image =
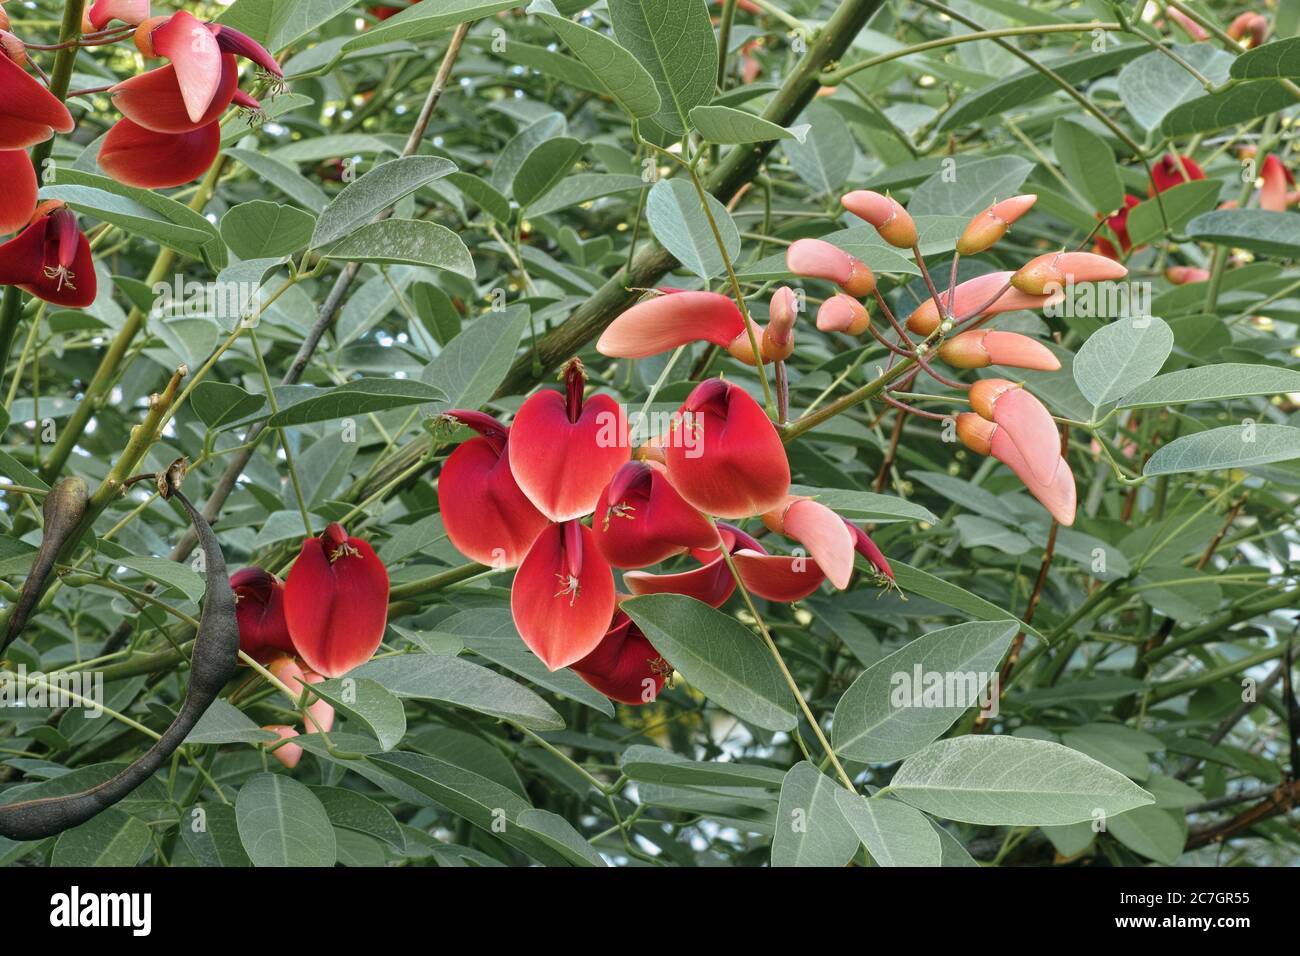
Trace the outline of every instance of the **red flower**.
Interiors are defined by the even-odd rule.
[[[790,484],[790,469],[781,439],[762,408],[739,386],[713,378],[696,387],[681,406],[674,434],[663,450],[669,480],[686,501],[707,514],[725,518],[742,518],[775,508],[787,492]]]
[[[455,547],[472,560],[498,568],[517,566],[538,536],[549,523],[520,490],[511,471],[508,456],[509,429],[489,416],[476,411],[452,410],[445,414],[480,433],[456,448],[444,463],[438,482],[439,507],[448,536]]]
[[[192,118],[181,92],[175,66],[168,65],[136,75],[112,87],[110,93],[115,107],[132,122],[148,130],[161,133],[181,133],[193,131],[218,119],[231,102],[237,88],[238,70],[234,54],[223,54],[220,58],[220,72],[217,90],[208,107],[197,119]]]
[[[284,607],[284,585],[276,576],[260,568],[251,567],[239,570],[229,578],[236,600],[236,614],[239,628],[240,650],[262,663],[280,653],[294,653],[295,649],[289,634]]]
[[[1117,261],[1122,258],[1121,252],[1126,253],[1130,251],[1132,246],[1127,228],[1127,220],[1129,213],[1140,201],[1138,197],[1128,194],[1124,200],[1124,207],[1114,214],[1106,219],[1106,224],[1114,234],[1119,244],[1119,252],[1108,238],[1099,236],[1095,241],[1094,250],[1097,254],[1106,256]]]
[[[1152,169],[1152,185],[1149,189],[1149,195],[1154,196],[1157,191],[1163,192],[1181,183],[1204,179],[1205,175],[1197,163],[1187,156],[1176,156],[1170,153],[1161,158]]]
[[[605,635],[593,651],[571,667],[585,682],[610,699],[634,706],[652,702],[656,699],[671,669],[640,630],[623,612],[618,611]]]
[[[0,246],[0,285],[14,285],[45,301],[72,308],[86,308],[96,299],[96,276],[89,244],[79,228],[75,214],[57,200],[39,206],[31,222],[19,235]]]
[[[153,132],[124,117],[114,125],[102,142],[98,158],[99,165],[114,179],[124,184],[146,189],[165,188],[184,184],[200,177],[209,169],[220,149],[220,125],[215,121],[189,132],[176,134]]]
[[[511,609],[515,626],[527,646],[553,671],[579,661],[594,650],[605,634],[615,607],[614,581],[611,568],[595,546],[592,531],[575,520],[548,526],[537,538],[516,573],[511,592]]]
[[[1295,186],[1295,181],[1291,173],[1276,155],[1270,154],[1264,160],[1261,169],[1262,186],[1260,192],[1259,205],[1261,209],[1277,212],[1285,212],[1289,206],[1288,195],[1291,187]]]
[[[981,417],[1000,426],[999,432],[1005,432],[1036,479],[1041,482],[1051,481],[1059,459],[1060,436],[1051,414],[1040,401],[1024,388],[1004,379],[981,379],[970,389],[969,396],[972,410]]]
[[[285,616],[294,648],[311,669],[328,677],[338,677],[370,658],[381,642],[387,619],[389,580],[385,567],[366,541],[348,535],[339,523],[331,523],[320,537],[306,538],[285,584]]]
[[[55,132],[66,133],[73,131],[74,122],[65,105],[43,85],[7,56],[0,54],[0,150],[24,149],[49,139]]]
[[[654,564],[687,549],[717,547],[718,534],[710,522],[683,499],[671,485],[659,464],[633,460],[621,466],[597,502],[592,529],[597,546],[612,565],[622,568],[639,568]]]
[[[37,206],[38,183],[31,161],[25,149],[0,150],[0,182],[4,183],[7,194],[4,203],[0,205],[0,233],[6,234],[16,232],[30,222]]]
[[[513,420],[508,446],[509,464],[519,487],[538,510],[553,522],[565,522],[591,513],[603,489],[620,465],[628,459],[627,426],[617,402],[608,395],[594,395],[583,401],[585,378],[581,362],[573,358],[564,368],[565,393],[545,389],[526,399]]]

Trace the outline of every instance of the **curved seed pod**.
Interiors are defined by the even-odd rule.
[[[43,535],[41,545],[18,599],[10,615],[6,633],[0,648],[8,646],[22,631],[31,613],[45,592],[48,579],[60,552],[76,530],[85,512],[88,499],[88,490],[85,481],[77,477],[68,477],[56,482],[47,495],[43,505]]]
[[[206,561],[206,596],[192,653],[190,681],[179,713],[153,746],[122,771],[104,783],[79,793],[0,805],[0,835],[16,841],[40,840],[81,824],[129,795],[168,761],[235,672],[239,639],[236,604],[221,548],[205,518],[173,484],[167,484],[167,492],[178,499],[191,520]]]

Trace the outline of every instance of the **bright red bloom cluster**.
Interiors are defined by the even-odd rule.
[[[789,497],[790,469],[780,437],[760,406],[741,387],[716,379],[699,384],[677,411],[671,431],[652,440],[632,459],[623,411],[606,394],[587,395],[582,364],[575,359],[565,366],[565,391],[542,390],[525,401],[509,427],[480,412],[453,410],[447,416],[479,432],[451,453],[439,477],[438,496],[444,525],[453,544],[470,558],[500,568],[518,566],[510,594],[514,623],[526,645],[552,670],[568,666],[607,697],[633,705],[653,700],[671,669],[618,605],[613,568],[624,569],[623,583],[632,594],[678,592],[719,607],[737,587],[722,550],[725,546],[746,589],[769,600],[792,601],[808,596],[827,577],[838,587],[847,586],[855,549],[869,555],[876,569],[888,575],[888,565],[863,532],[813,500]],[[773,555],[743,530],[712,519],[756,517],[807,547],[811,557]],[[654,574],[641,569],[688,553],[700,566],[678,573]]]
[[[348,535],[339,523],[331,523],[320,536],[306,538],[285,582],[261,568],[244,568],[231,576],[230,583],[235,595],[241,650],[256,661],[270,664],[271,672],[293,690],[300,693],[299,679],[309,684],[344,674],[368,660],[380,644],[387,622],[389,580],[386,568],[366,541]],[[327,732],[333,719],[333,709],[321,701],[308,708],[309,721]],[[291,767],[302,751],[294,745],[285,745],[274,752]],[[291,727],[271,727],[282,736],[297,735]]]
[[[1152,168],[1151,181],[1148,191],[1150,197],[1186,182],[1202,180],[1206,177],[1200,166],[1188,155],[1165,154]],[[1094,252],[1118,260],[1133,249],[1128,233],[1127,222],[1130,211],[1141,202],[1139,197],[1127,193],[1124,198],[1124,207],[1105,219],[1105,223],[1118,243],[1118,247],[1107,238],[1100,235],[1095,241]]]

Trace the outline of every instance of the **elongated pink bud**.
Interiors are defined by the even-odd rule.
[[[895,200],[888,196],[870,190],[857,190],[842,196],[841,201],[844,208],[872,225],[886,242],[900,248],[911,248],[918,243],[918,234],[914,221],[908,212]]]
[[[289,770],[295,769],[303,756],[303,748],[297,744],[287,743],[276,747],[271,753],[273,757]],[[299,731],[287,725],[265,725],[262,729],[273,733],[283,740],[299,736]]]
[[[1259,196],[1259,205],[1261,209],[1277,212],[1285,212],[1288,207],[1288,187],[1295,184],[1293,176],[1280,159],[1274,153],[1265,157],[1261,169],[1262,184]]]
[[[1171,284],[1178,285],[1208,281],[1210,277],[1210,271],[1201,268],[1186,266],[1171,266],[1165,270],[1165,277]]]
[[[796,296],[793,290],[787,286],[781,286],[773,294],[769,304],[769,322],[764,330],[762,346],[765,360],[770,353],[774,359],[785,359],[793,352],[793,329],[798,313]]]
[[[1041,481],[1050,481],[1055,470],[1055,462],[1060,454],[1060,437],[1050,413],[1036,398],[1022,387],[1004,379],[984,379],[972,386],[969,395],[972,409],[982,417],[999,425],[1011,438],[1037,479]]]
[[[613,320],[597,341],[596,348],[602,355],[621,358],[643,358],[665,352],[692,341],[706,341],[724,348],[744,332],[743,318],[734,300],[728,296],[713,292],[695,291],[675,291],[670,294],[658,295],[635,304]]]
[[[938,352],[941,359],[956,368],[970,369],[998,365],[1047,371],[1054,371],[1060,368],[1060,362],[1048,348],[1036,340],[1021,334],[1003,331],[979,329],[963,333],[943,343]]]
[[[1038,197],[1034,193],[1018,196],[996,203],[977,215],[970,221],[956,245],[957,252],[963,256],[975,255],[985,251],[1002,238],[1012,224],[1032,207]]]
[[[1012,272],[996,272],[983,275],[959,284],[954,291],[952,304],[948,311],[958,320],[974,315],[987,316],[1020,309],[1036,310],[1058,301],[1063,297],[1064,292],[1057,292],[1053,295],[1028,295],[1009,286]],[[927,297],[908,318],[907,326],[911,331],[924,335],[932,334],[941,322],[940,313],[932,297]],[[948,303],[947,290],[942,290],[940,296],[946,307]]]
[[[1166,7],[1166,12],[1170,19],[1177,23],[1193,40],[1199,42],[1208,39],[1208,34],[1205,29],[1181,11],[1171,7]]]
[[[1105,256],[1084,252],[1061,252],[1044,254],[1033,259],[1011,277],[1013,288],[1031,295],[1039,295],[1062,288],[1068,283],[1076,283],[1116,280],[1127,276],[1127,267]]]
[[[837,294],[824,301],[818,310],[816,321],[817,328],[824,332],[841,332],[852,335],[859,335],[870,326],[870,317],[865,307],[855,298],[842,294]]]
[[[874,274],[865,264],[840,248],[822,240],[809,238],[797,240],[788,248],[786,258],[787,266],[792,273],[801,276],[824,279],[834,282],[851,295],[860,297],[870,294],[876,287]]]

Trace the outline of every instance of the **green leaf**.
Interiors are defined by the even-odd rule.
[[[1295,104],[1295,99],[1284,87],[1272,81],[1247,82],[1220,92],[1205,95],[1184,102],[1167,113],[1161,123],[1160,130],[1167,137],[1182,137],[1197,133],[1210,132],[1279,112]]]
[[[1147,476],[1179,473],[1241,468],[1300,458],[1300,428],[1271,424],[1257,424],[1248,420],[1239,425],[1229,425],[1181,437],[1158,449],[1147,462],[1142,473]]]
[[[852,172],[856,155],[856,149],[851,131],[842,116],[826,103],[814,101],[801,115],[800,120],[807,128],[802,140],[792,138],[781,145],[796,174],[817,193],[835,194],[846,182]]]
[[[837,489],[819,488],[797,484],[791,486],[790,495],[814,497],[822,504],[844,517],[881,523],[900,521],[921,521],[937,524],[939,519],[925,507],[900,497],[850,489]]]
[[[940,132],[1006,112],[1023,110],[1027,105],[1060,89],[1054,81],[1035,70],[1026,68],[1002,80],[995,81],[963,97],[944,117],[937,128]],[[1042,64],[1070,83],[1078,84],[1113,71],[1149,48],[1145,44],[1135,43],[1086,56],[1071,53],[1041,60]]]
[[[281,50],[324,25],[354,5],[346,0],[238,0],[219,17],[219,21],[251,35],[273,52]]]
[[[288,255],[306,246],[310,239],[315,217],[297,208],[262,200],[256,200],[233,206],[221,219],[221,236],[233,253],[242,259],[274,258]]]
[[[377,166],[343,188],[320,214],[310,238],[311,248],[320,248],[344,237],[399,200],[427,184],[455,172],[457,166],[447,159],[433,156],[411,156],[395,159]]]
[[[490,183],[494,188],[503,193],[509,189],[516,173],[527,157],[537,146],[552,138],[565,135],[566,123],[564,116],[558,113],[547,113],[518,132],[500,152],[491,165]]]
[[[1175,233],[1182,231],[1193,217],[1213,208],[1217,203],[1221,187],[1219,180],[1199,180],[1181,183],[1160,193],[1160,199],[1163,203],[1170,230]],[[1143,245],[1163,235],[1165,230],[1164,222],[1161,218],[1158,201],[1154,197],[1139,203],[1130,210],[1126,224],[1130,240],[1134,247]]]
[[[1180,104],[1204,94],[1205,90],[1200,80],[1174,59],[1160,51],[1153,50],[1129,63],[1120,71],[1116,85],[1119,96],[1130,116],[1145,130],[1155,130],[1169,111]],[[1230,53],[1216,48],[1210,43],[1173,44],[1172,51],[1214,83],[1219,84],[1228,78],[1229,68],[1235,61]]]
[[[860,844],[858,835],[845,819],[835,793],[843,788],[807,761],[801,761],[787,773],[781,788],[771,852],[771,862],[773,867],[842,867],[852,859]]]
[[[1182,854],[1187,839],[1188,829],[1186,814],[1181,808],[1173,811],[1152,806],[1143,806],[1119,815],[1107,821],[1107,831],[1121,843],[1140,855],[1168,866],[1174,866]]]
[[[635,745],[624,751],[621,769],[631,779],[643,783],[691,787],[759,787],[765,789],[779,789],[785,779],[786,773],[775,768],[732,762],[686,760],[660,748]]]
[[[725,272],[725,264],[708,218],[702,208],[699,195],[691,182],[684,179],[661,179],[651,189],[647,198],[645,215],[658,241],[690,271],[705,280]],[[706,193],[709,209],[720,234],[729,259],[734,262],[740,251],[740,236],[731,215],[717,199]]]
[[[533,833],[518,824],[520,815],[532,808],[526,800],[511,790],[480,774],[437,758],[406,752],[370,755],[366,761],[505,843],[515,847],[544,863],[565,862],[565,858],[559,855]]]
[[[535,731],[563,730],[564,721],[548,703],[529,689],[489,669],[455,657],[425,654],[409,654],[373,660],[351,671],[347,676],[356,679],[364,678],[375,681],[397,697],[438,701],[514,722]]]
[[[262,729],[250,718],[240,710],[223,699],[217,699],[205,712],[184,740],[184,744],[222,744],[235,743],[258,744],[278,739],[274,733]]]
[[[585,144],[576,139],[568,137],[557,137],[540,144],[530,152],[515,174],[512,184],[512,192],[519,205],[525,208],[564,179],[585,148]]]
[[[607,196],[643,189],[648,185],[640,176],[620,174],[577,173],[564,179],[539,200],[530,206],[528,214],[532,217],[546,215]]]
[[[1242,53],[1231,64],[1230,74],[1234,79],[1300,78],[1300,37],[1293,36],[1285,39],[1278,39]]]
[[[376,737],[382,751],[389,751],[400,743],[406,732],[407,722],[402,702],[382,686],[373,680],[349,677],[324,681],[309,685],[309,690],[346,716],[361,723]],[[308,725],[307,732],[313,732],[317,729]]]
[[[945,216],[960,217],[964,221],[986,208],[996,200],[1016,194],[1033,168],[1033,163],[1018,156],[1007,155],[995,157],[953,157],[953,165],[932,175],[914,191],[908,203],[908,211],[914,216]],[[923,246],[922,253],[929,253]]]
[[[430,634],[432,638],[454,637],[457,642],[482,657],[522,677],[538,686],[582,703],[610,717],[614,715],[613,705],[606,697],[589,686],[572,671],[566,668],[552,672],[522,643],[509,609],[483,608],[458,612],[438,623]]]
[[[254,866],[269,867],[303,866],[330,867],[336,862],[336,841],[333,828],[321,802],[305,785],[290,777],[278,774],[260,773],[244,784],[237,795],[235,807],[237,828],[246,851]]]
[[[1300,218],[1294,214],[1257,209],[1233,209],[1207,212],[1195,217],[1187,225],[1187,235],[1199,241],[1248,250],[1259,254],[1277,256],[1288,259],[1300,258]]]
[[[198,805],[185,811],[178,828],[181,838],[200,867],[249,867],[253,865],[244,849],[239,836],[234,808],[225,804],[214,803]]]
[[[669,132],[680,137],[689,127],[689,114],[694,107],[708,103],[714,94],[718,69],[717,43],[705,0],[609,0],[609,10],[615,36],[619,44],[633,55],[655,81],[662,105],[654,116],[655,122]]]
[[[690,119],[693,125],[707,142],[723,144],[738,144],[798,138],[794,132],[746,111],[724,106],[697,106],[690,112]]]
[[[516,824],[546,844],[576,867],[607,867],[605,860],[565,818],[549,811],[531,808],[521,812],[517,817]]]
[[[400,852],[405,848],[406,842],[399,825],[387,808],[357,791],[329,786],[311,786],[310,790],[320,802],[334,827],[368,835],[388,844]]]
[[[510,200],[487,181],[470,173],[458,172],[448,175],[448,181],[471,202],[477,205],[497,222],[504,225],[509,224],[512,217],[512,209]]]
[[[1235,363],[1227,363],[1185,369],[1160,375],[1133,390],[1120,403],[1121,408],[1153,407],[1211,401],[1223,401],[1238,398],[1300,392],[1300,371],[1275,366]]]
[[[1022,630],[1040,640],[1044,639],[1040,633],[1030,626],[1018,621],[1012,614],[960,587],[928,573],[897,560],[890,560],[891,567],[895,574],[895,581],[902,590],[914,593],[938,602],[982,621],[1015,621]]]
[[[53,867],[135,867],[152,843],[150,829],[143,821],[116,808],[109,808],[82,824],[60,834],[54,845],[50,862]]]
[[[635,119],[654,116],[661,108],[661,100],[654,78],[630,52],[605,35],[562,17],[549,0],[535,0],[525,11],[542,19],[589,70],[616,101]]]
[[[224,425],[242,420],[258,413],[266,403],[266,396],[250,394],[239,386],[205,379],[197,385],[191,395],[190,403],[195,413],[209,429],[216,429]]]
[[[885,762],[907,757],[938,738],[968,709],[982,706],[984,692],[1019,629],[1014,622],[970,622],[930,632],[893,652],[862,672],[838,701],[832,725],[832,746],[843,758],[863,762]]]
[[[451,408],[477,409],[489,401],[509,371],[520,342],[529,324],[529,309],[527,305],[514,305],[499,313],[490,311],[479,316],[463,328],[421,372],[420,380],[430,384],[436,383],[447,394],[420,409],[425,416],[435,416]]]
[[[736,620],[692,598],[672,593],[634,597],[621,605],[654,646],[687,681],[720,706],[745,721],[768,730],[788,731],[796,726],[795,702],[776,664],[758,636]]]
[[[841,813],[877,864],[883,867],[914,866],[940,866],[943,854],[939,835],[931,824],[921,813],[901,802],[885,798],[867,798],[838,787],[835,795]]]
[[[1001,736],[966,736],[937,742],[906,760],[892,779],[889,792],[910,805],[944,819],[993,826],[1028,826],[1059,825],[1090,821],[1100,812],[1108,818],[1154,801],[1150,795],[1121,774],[1080,753],[1048,741]]]
[[[1052,143],[1056,159],[1066,177],[1092,205],[1094,211],[1110,214],[1120,208],[1124,200],[1124,189],[1111,147],[1092,130],[1063,118],[1055,122]]]
[[[1174,342],[1172,330],[1162,319],[1148,316],[1120,318],[1101,328],[1090,337],[1077,352],[1073,366],[1074,379],[1081,393],[1096,408],[1120,399],[1157,374],[1172,350]]]
[[[461,237],[444,226],[421,220],[391,218],[379,222],[369,223],[344,237],[324,254],[326,258],[359,262],[400,263],[440,268],[473,280],[476,274],[473,260]]]
[[[442,400],[446,397],[442,390],[426,383],[407,379],[361,378],[333,388],[319,390],[316,394],[281,409],[268,420],[269,426],[274,428],[333,420],[350,416]]]
[[[349,52],[399,41],[418,41],[434,37],[463,22],[478,20],[520,5],[519,0],[439,0],[435,3],[414,4],[392,17],[370,28],[344,45],[344,51]]]
[[[180,563],[164,558],[128,555],[111,559],[114,564],[123,566],[140,573],[175,593],[179,593],[192,602],[197,602],[204,592],[204,579],[187,564]]]

